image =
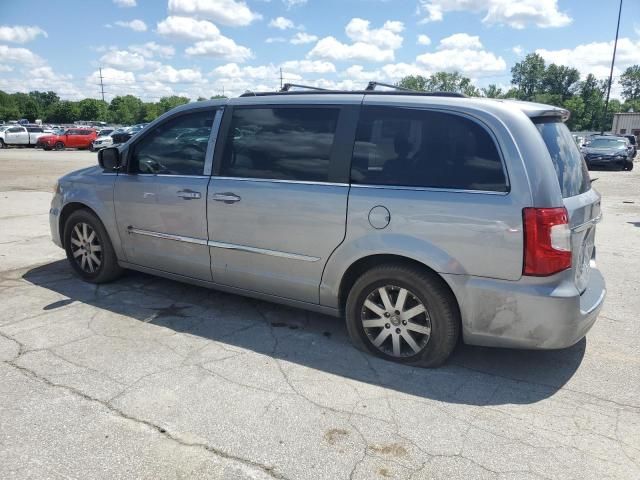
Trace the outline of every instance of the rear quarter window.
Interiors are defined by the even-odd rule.
[[[554,166],[563,198],[575,196],[588,191],[591,187],[591,180],[584,159],[567,127],[561,120],[549,119],[534,119],[534,122],[546,145]]]

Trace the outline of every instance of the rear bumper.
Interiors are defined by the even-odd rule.
[[[537,349],[557,349],[569,347],[582,339],[593,325],[603,305],[606,292],[604,279],[594,263],[591,269],[590,279],[586,289],[581,295],[574,286],[571,270],[549,277],[543,278],[525,277],[515,282],[456,275],[444,275],[457,297],[460,305],[465,343],[484,346]]]

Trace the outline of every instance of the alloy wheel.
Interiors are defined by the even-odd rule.
[[[102,263],[102,247],[100,243],[98,235],[91,225],[84,223],[77,223],[74,227],[71,233],[71,250],[74,260],[77,264],[84,272],[92,274],[98,271]]]
[[[373,346],[384,354],[398,358],[415,356],[425,349],[431,335],[431,320],[428,310],[422,301],[408,289],[392,285],[386,285],[377,288],[370,292],[366,298],[361,309],[361,320],[364,331]]]

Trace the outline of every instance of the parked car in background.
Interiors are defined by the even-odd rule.
[[[56,150],[62,150],[66,148],[88,149],[91,147],[92,143],[97,137],[95,129],[71,128],[57,135],[48,135],[40,137],[37,146],[47,150],[55,149]]]
[[[60,179],[49,211],[53,242],[64,248],[71,268],[88,283],[110,282],[128,268],[343,317],[353,343],[364,351],[405,364],[432,367],[444,362],[462,337],[465,343],[485,346],[548,349],[569,347],[584,337],[595,321],[605,298],[605,283],[595,264],[594,240],[600,216],[600,195],[593,189],[583,158],[564,123],[570,112],[553,106],[505,100],[396,93],[326,91],[312,94],[260,93],[236,99],[198,102],[178,107],[157,119],[123,146],[99,151],[99,166],[74,172]]]
[[[633,157],[635,157],[637,153],[637,139],[635,135],[624,135],[624,137],[628,139],[633,148],[633,154],[632,152]]]
[[[11,125],[0,132],[0,148],[4,148],[8,146],[28,146],[35,147],[40,138],[45,135],[42,127],[34,126]]]
[[[97,131],[97,136],[100,137],[107,136],[114,132],[115,129],[113,128],[101,128],[101,129]]]
[[[111,135],[113,141],[113,145],[119,145],[125,143],[134,136],[140,132],[145,128],[147,124],[138,124],[133,126],[120,129],[115,132]]]
[[[91,148],[90,146],[91,151],[98,151],[104,148],[111,147],[114,143],[112,136],[117,130],[112,130],[107,134],[101,135],[102,132],[99,133],[97,138],[92,143]]]
[[[607,135],[589,137],[584,147],[581,149],[585,159],[588,168],[595,167],[616,167],[629,171],[633,169],[633,159],[631,146],[627,138]]]

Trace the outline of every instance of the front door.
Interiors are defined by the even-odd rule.
[[[25,127],[11,127],[6,131],[5,136],[5,143],[15,145],[24,145],[28,144],[28,133]]]
[[[216,164],[216,176],[212,177],[208,195],[208,220],[213,280],[217,283],[311,303],[319,303],[319,286],[324,266],[331,253],[344,239],[348,189],[347,177],[349,141],[339,141],[337,132],[348,133],[349,128],[340,128],[353,110],[338,106],[290,106],[276,107],[252,106],[235,107],[225,120],[225,141]]]
[[[116,219],[128,262],[133,264],[204,280],[211,280],[210,262],[206,221],[206,199],[213,151],[209,143],[213,142],[212,127],[217,110],[209,108],[188,111],[169,118],[144,133],[129,147],[126,173],[118,174],[115,189]]]

